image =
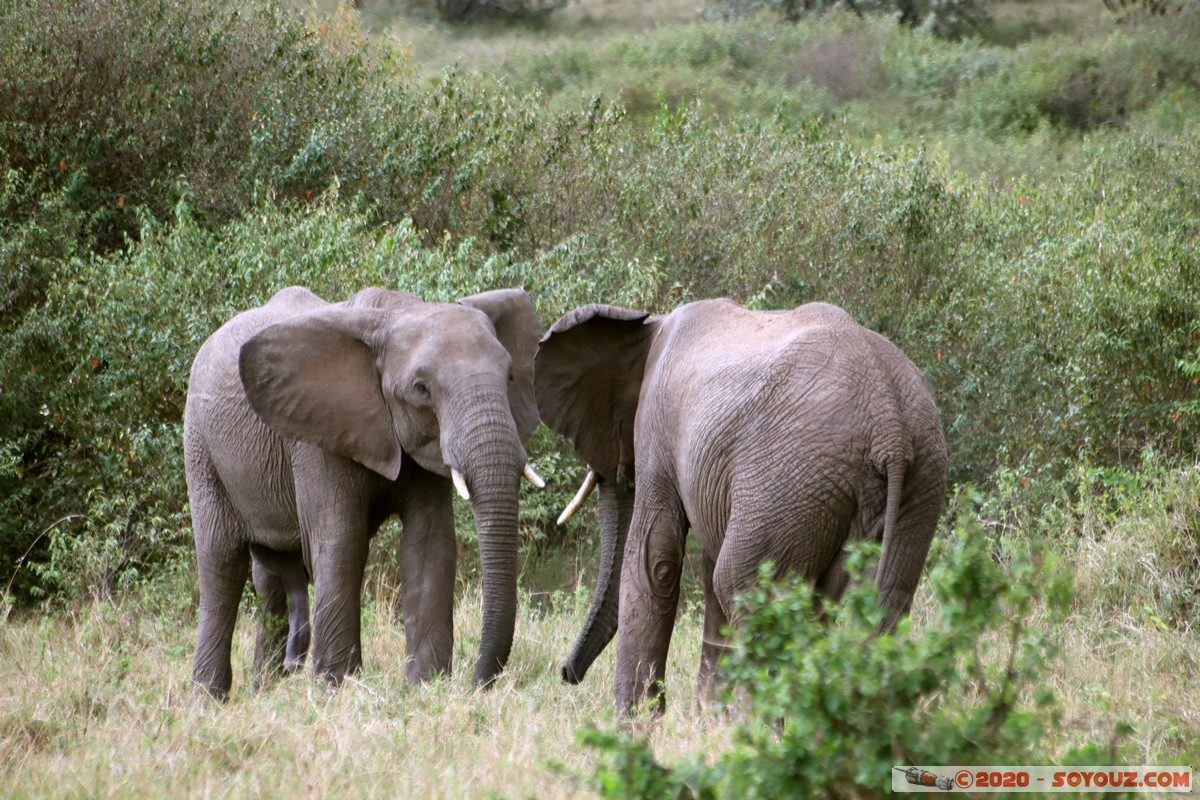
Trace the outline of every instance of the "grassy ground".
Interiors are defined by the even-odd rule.
[[[249,691],[252,620],[243,616],[235,642],[233,698],[223,706],[193,696],[188,683],[194,626],[186,601],[165,612],[162,598],[151,608],[145,598],[85,605],[66,616],[11,619],[0,623],[0,783],[12,797],[306,796],[329,797],[585,797],[597,756],[576,744],[576,732],[586,726],[619,727],[612,714],[613,651],[606,651],[581,686],[566,686],[557,671],[586,613],[587,591],[569,586],[525,595],[511,663],[492,692],[472,691],[468,670],[478,640],[479,594],[468,586],[456,611],[456,675],[420,688],[406,685],[402,677],[403,636],[385,591],[376,591],[364,619],[366,668],[334,695],[304,673],[257,693]],[[1069,625],[1060,633],[1064,654],[1051,678],[1065,724],[1049,744],[1052,753],[1086,742],[1107,743],[1120,719],[1133,725],[1120,764],[1200,764],[1200,697],[1194,689],[1200,667],[1200,626],[1175,626],[1140,613],[1137,600],[1114,598],[1114,584],[1149,572],[1120,573],[1122,560],[1152,558],[1138,549],[1132,524],[1107,536],[1093,530],[1080,539],[1074,560],[1078,598]],[[727,748],[736,719],[696,710],[693,686],[701,633],[695,576],[690,574],[668,666],[669,712],[656,724],[637,723],[665,764]],[[917,631],[931,623],[936,610],[924,586],[913,609]],[[1139,521],[1150,530],[1163,530],[1162,516]],[[1001,641],[980,643],[1002,653]]]
[[[16,797],[122,796],[190,796],[587,797],[580,780],[591,773],[592,755],[575,744],[575,731],[586,724],[606,724],[611,715],[612,657],[607,653],[581,686],[570,687],[557,678],[558,667],[583,619],[584,605],[573,593],[540,598],[541,613],[524,604],[511,663],[493,692],[471,690],[469,665],[478,640],[479,596],[469,590],[457,609],[457,672],[452,678],[421,687],[406,686],[400,668],[404,654],[402,630],[386,612],[368,613],[364,628],[367,667],[334,695],[303,674],[258,693],[249,692],[247,671],[252,652],[251,621],[243,618],[235,643],[235,691],[229,703],[220,705],[194,697],[188,686],[193,625],[148,614],[135,603],[89,605],[66,617],[0,624],[0,782]],[[713,752],[727,744],[728,722],[694,712],[692,685],[701,635],[695,615],[688,614],[677,629],[668,690],[674,702],[653,738],[667,760],[688,752]]]

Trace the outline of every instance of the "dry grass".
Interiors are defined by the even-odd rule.
[[[586,597],[561,591],[523,604],[512,661],[493,692],[472,691],[468,669],[478,638],[479,595],[468,589],[457,610],[457,675],[420,688],[407,685],[402,678],[403,636],[382,599],[367,610],[364,622],[367,668],[335,695],[303,674],[256,694],[248,691],[252,620],[242,618],[235,644],[236,680],[232,700],[222,705],[195,697],[188,685],[194,621],[154,617],[135,600],[119,605],[96,603],[63,617],[32,617],[0,623],[0,782],[13,797],[305,796],[316,797],[584,797],[596,756],[576,745],[575,732],[585,725],[618,726],[612,715],[613,650],[606,651],[582,686],[568,687],[557,678],[558,667],[582,621]],[[1065,654],[1052,678],[1066,719],[1059,752],[1086,740],[1105,742],[1121,718],[1135,725],[1133,763],[1200,763],[1200,697],[1196,694],[1198,632],[1142,624],[1127,617],[1088,618],[1082,610],[1062,634]],[[692,683],[699,651],[699,618],[694,601],[677,626],[668,677],[671,703],[665,720],[642,728],[650,733],[658,757],[668,764],[699,753],[711,757],[729,746],[733,722],[695,709]],[[927,590],[921,592],[914,612],[918,629],[933,617]]]
[[[247,671],[252,652],[251,620],[242,618],[234,648],[236,679],[233,698],[223,706],[193,696],[188,683],[193,631],[191,623],[148,618],[136,603],[90,605],[67,617],[0,623],[0,784],[17,797],[118,796],[124,797],[205,796],[571,797],[588,795],[580,781],[590,773],[594,756],[575,745],[575,731],[588,723],[607,724],[611,717],[612,652],[606,652],[582,686],[568,687],[557,678],[558,666],[583,618],[574,597],[559,598],[569,611],[521,616],[512,662],[493,692],[472,691],[467,668],[478,637],[479,595],[469,591],[457,610],[459,671],[450,679],[419,687],[407,686],[402,677],[403,635],[387,615],[368,613],[364,627],[367,668],[334,695],[306,675],[293,677],[257,694],[249,692]],[[695,712],[692,682],[699,649],[699,627],[694,616],[685,616],[677,630],[669,686],[672,706],[653,734],[657,752],[670,761],[690,752],[716,752],[728,743],[729,724]]]

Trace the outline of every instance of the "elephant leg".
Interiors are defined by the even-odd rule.
[[[260,690],[282,674],[288,635],[287,595],[278,577],[262,559],[259,548],[251,547],[252,564],[251,571],[253,586],[260,599],[261,612],[257,628],[253,672],[253,687]]]
[[[418,475],[404,477],[407,492],[400,513],[403,527],[399,554],[403,611],[407,657],[406,676],[412,682],[421,682],[439,674],[447,674],[452,670],[454,590],[457,548],[455,537],[450,485],[444,478],[421,471]]]
[[[308,593],[308,577],[300,554],[280,552],[251,546],[253,585],[262,602],[262,613],[257,631],[254,669],[256,688],[286,672],[293,672],[301,666],[307,654],[310,639]]]
[[[851,523],[849,534],[831,562],[815,582],[817,609],[823,612],[824,600],[836,602],[840,600],[850,584],[850,575],[846,565],[848,554],[847,545],[859,541],[880,541],[883,534],[883,518],[876,510],[867,509]],[[861,580],[874,581],[877,565],[870,565],[864,572]]]
[[[347,479],[344,459],[298,445],[293,460],[296,465],[296,497],[305,559],[313,579],[312,654],[314,672],[336,687],[344,677],[357,671],[362,663],[361,638],[361,592],[371,530],[369,526],[367,486],[351,477]]]
[[[879,628],[884,632],[892,632],[900,618],[909,612],[937,525],[944,496],[944,463],[922,461],[917,463],[903,479],[898,475],[889,475],[888,490],[888,506],[882,532],[882,551],[875,576],[875,583],[879,591],[879,602],[889,613]],[[892,508],[896,508],[894,521],[887,520]]]
[[[673,488],[666,500],[644,502],[642,498],[655,497],[651,489],[644,489],[640,480],[637,490],[638,504],[634,512],[623,558],[620,594],[616,680],[616,699],[619,710],[630,713],[643,702],[648,702],[655,713],[660,714],[665,710],[665,667],[678,604],[687,518]]]
[[[311,631],[308,584],[309,580],[301,558],[296,555],[293,568],[286,574],[285,585],[289,601],[289,629],[286,654],[284,664],[285,672],[295,672],[302,667],[310,647]]]
[[[232,683],[231,648],[238,609],[249,567],[249,553],[242,541],[235,515],[218,485],[200,492],[193,492],[191,502],[196,543],[199,580],[199,619],[196,651],[193,664],[192,679],[195,685],[217,699],[226,699]]]
[[[747,513],[736,511],[731,515],[721,551],[716,561],[713,576],[714,594],[732,622],[736,626],[735,598],[751,589],[758,583],[760,566],[767,561],[774,563],[775,575],[795,575],[813,584],[828,572],[834,572],[845,537],[845,527],[837,511],[820,506],[802,506],[797,508],[780,509],[776,514],[764,516],[754,511]],[[796,519],[805,520],[801,526],[788,521]]]
[[[715,702],[719,691],[717,676],[717,670],[720,658],[730,649],[725,638],[725,630],[728,624],[728,618],[717,597],[713,585],[713,576],[716,562],[705,553],[702,559],[702,579],[705,596],[705,611],[702,650],[696,688],[698,705]]]

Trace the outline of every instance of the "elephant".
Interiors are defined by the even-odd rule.
[[[533,357],[542,330],[530,298],[521,288],[490,291],[449,303],[425,302],[413,295],[371,287],[333,305],[303,287],[280,290],[264,305],[238,314],[207,338],[192,364],[184,418],[185,468],[193,521],[200,590],[198,634],[192,682],[218,700],[227,697],[232,683],[231,642],[248,567],[263,608],[255,652],[255,682],[301,667],[309,646],[308,584],[312,583],[311,649],[313,671],[335,686],[361,666],[361,592],[369,540],[386,519],[398,514],[402,525],[398,554],[407,656],[406,677],[414,683],[451,670],[456,549],[451,486],[473,503],[483,582],[483,622],[474,684],[488,686],[505,666],[512,644],[517,606],[518,497],[520,476],[542,483],[527,463],[523,444],[539,423],[532,387]]]
[[[685,538],[693,530],[700,546],[705,609],[697,697],[712,697],[728,624],[736,621],[735,599],[757,582],[763,562],[812,582],[822,597],[839,599],[849,581],[844,544],[856,540],[882,541],[881,556],[873,571],[889,631],[909,608],[945,501],[947,449],[932,391],[919,369],[888,339],[859,325],[842,308],[817,302],[786,311],[748,311],[727,298],[692,302],[662,316],[594,303],[562,315],[541,340],[535,360],[535,394],[543,423],[569,439],[589,470],[583,487],[559,520],[564,521],[599,486],[600,566],[585,625],[562,669],[563,680],[576,684],[618,631],[615,692],[617,708],[628,714],[644,703],[665,709],[664,670],[677,608]]]

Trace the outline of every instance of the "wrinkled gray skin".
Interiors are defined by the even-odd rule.
[[[453,596],[456,554],[449,468],[461,471],[471,492],[484,584],[482,635],[474,682],[486,685],[501,671],[509,654],[515,624],[518,484],[525,461],[523,442],[539,422],[532,393],[532,359],[541,330],[529,296],[521,289],[487,292],[452,304],[426,303],[414,296],[373,288],[333,306],[302,287],[281,290],[265,306],[239,314],[205,341],[193,364],[185,414],[184,445],[200,582],[200,618],[192,681],[215,697],[226,697],[232,681],[230,650],[239,601],[249,568],[264,606],[255,655],[256,682],[301,664],[309,645],[307,581],[313,582],[312,653],[314,671],[335,684],[361,665],[360,618],[361,587],[369,540],[387,518],[399,514],[403,528],[399,549],[408,679],[416,681],[451,669]]]
[[[572,440],[579,456],[597,473],[602,537],[599,575],[587,622],[562,670],[565,681],[576,683],[618,630],[615,701],[627,713],[650,698],[664,702],[662,681],[678,600],[685,536],[692,529],[701,547],[706,609],[698,688],[700,697],[711,696],[717,661],[726,648],[722,633],[734,610],[734,598],[755,584],[761,563],[770,559],[780,572],[800,573],[830,598],[839,598],[848,583],[843,546],[852,540],[882,540],[882,556],[874,574],[891,629],[910,606],[944,500],[947,452],[937,410],[924,376],[890,341],[862,327],[838,307],[815,303],[789,311],[753,312],[724,299],[690,303],[663,317],[602,305],[582,306],[559,319],[541,342],[535,362],[535,390],[543,422]]]

